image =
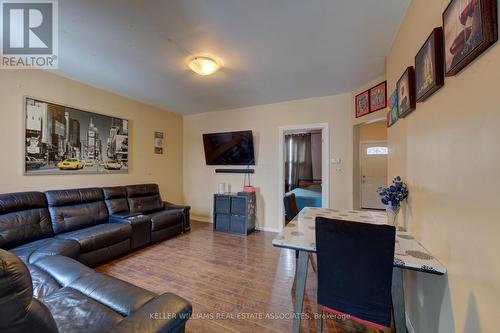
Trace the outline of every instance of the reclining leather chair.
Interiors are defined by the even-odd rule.
[[[0,249],[0,333],[21,333],[25,332],[36,333],[90,333],[111,332],[130,333],[134,332],[149,333],[179,333],[184,332],[185,324],[192,312],[191,306],[185,299],[170,293],[158,295],[118,279],[99,273],[68,257],[52,256],[42,258],[27,266],[14,254]]]
[[[35,261],[42,257],[59,254],[73,258],[78,256],[80,249],[79,243],[75,240],[54,238],[54,234],[51,223],[45,195],[40,192],[19,192],[21,193],[0,194],[0,248],[7,249],[14,253],[27,263]]]
[[[48,203],[52,225],[56,238],[77,241],[80,245],[80,251],[77,260],[87,265],[93,267],[117,257],[129,251],[131,247],[132,226],[125,223],[110,223],[108,212],[104,200],[103,191],[99,188],[90,188],[88,189],[80,189],[49,191],[45,193]]]
[[[141,185],[134,185],[126,186],[127,200],[130,213],[139,213],[148,216],[151,222],[151,242],[155,242],[160,241],[181,233],[189,229],[189,213],[190,207],[186,206],[179,206],[167,202],[163,202],[159,192],[158,184],[143,184]]]
[[[151,242],[151,224],[150,217],[137,212],[138,213],[131,213],[129,209],[125,186],[118,186],[116,187],[109,187],[103,188],[104,197],[107,208],[110,215],[110,222],[117,223],[125,223],[131,225],[132,229],[131,248],[136,249],[145,246]]]

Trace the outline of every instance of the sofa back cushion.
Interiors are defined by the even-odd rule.
[[[157,211],[163,208],[163,203],[159,192],[159,188],[157,184],[143,184],[139,185],[132,185],[126,186],[129,208],[132,213],[145,213]]]
[[[102,189],[104,195],[105,201],[109,214],[116,214],[122,212],[128,212],[129,210],[126,188],[123,186],[119,186],[115,187],[106,187]]]
[[[47,199],[52,226],[55,234],[68,232],[108,222],[109,216],[106,207],[102,190],[98,188],[90,188],[86,189],[61,190],[53,191],[49,191],[45,193]]]
[[[44,304],[33,298],[33,292],[32,279],[27,266],[16,256],[13,253],[0,249],[0,306],[1,313],[0,328],[0,332],[35,332],[58,333],[57,325],[49,310]]]
[[[23,192],[22,193],[0,194],[0,248],[9,249],[15,247],[37,240],[54,236],[50,220],[45,197],[41,192]]]

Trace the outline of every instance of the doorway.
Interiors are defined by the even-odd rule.
[[[387,160],[388,150],[386,141],[381,141],[379,142],[360,142],[360,169],[361,173],[360,186],[360,193],[361,203],[360,205],[362,209],[384,209],[384,207],[377,192],[378,188],[387,184]]]
[[[285,194],[290,192],[296,195],[297,203],[299,210],[305,207],[328,207],[329,197],[328,141],[329,141],[328,124],[323,123],[321,124],[314,124],[280,127],[279,132],[279,189],[278,214],[280,221],[283,221],[281,228],[284,226],[284,214],[283,199]]]
[[[388,156],[387,135],[387,127],[385,121],[377,121],[361,125],[355,127],[355,151],[359,157],[354,159],[354,209],[383,210],[384,207],[377,192],[378,187],[387,185]]]

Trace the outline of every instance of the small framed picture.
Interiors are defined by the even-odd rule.
[[[388,128],[392,126],[393,124],[394,126],[394,123],[391,112],[389,111],[387,114],[387,126]]]
[[[417,102],[422,102],[433,94],[444,85],[444,73],[443,36],[442,27],[435,28],[415,57],[415,72],[416,98]]]
[[[357,118],[361,117],[370,113],[370,95],[369,90],[367,90],[360,94],[355,97],[356,111],[356,118]]]
[[[443,14],[445,61],[446,76],[454,76],[470,63],[498,40],[497,5],[497,0],[452,0],[446,9]]]
[[[398,106],[399,118],[403,118],[412,112],[416,108],[415,91],[415,85],[414,70],[413,66],[409,66],[405,71],[397,83],[398,99]]]
[[[389,108],[389,113],[391,116],[391,122],[389,127],[391,126],[398,121],[399,117],[398,108],[398,93],[396,89],[391,95],[390,99]]]
[[[163,154],[163,149],[164,141],[163,143],[164,137],[164,133],[162,132],[155,132],[154,139],[155,137],[154,144],[155,142],[154,149],[155,154]]]
[[[370,94],[370,112],[374,112],[387,108],[387,82],[385,81],[373,87],[369,90]]]

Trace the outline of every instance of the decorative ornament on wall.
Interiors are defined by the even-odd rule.
[[[356,118],[357,118],[361,117],[370,113],[370,94],[369,90],[367,90],[355,96],[356,112],[355,110],[356,114],[355,113]]]
[[[127,173],[129,162],[128,146],[129,138],[129,120],[98,114],[29,97],[25,97],[24,128],[24,151],[25,155],[24,168],[25,175],[95,174]]]
[[[415,70],[416,96],[417,102],[422,102],[432,95],[444,85],[444,74],[443,35],[443,29],[440,27],[434,29],[418,53],[415,58]]]
[[[155,132],[154,139],[154,146],[155,144],[154,150],[155,154],[163,154],[164,140],[164,133],[162,132]]]
[[[387,82],[385,81],[373,87],[369,90],[370,92],[370,112],[375,112],[386,108],[387,106]]]
[[[399,119],[398,106],[398,93],[396,89],[391,95],[389,109],[388,107],[387,123],[388,127],[390,127],[395,124],[398,120]]]
[[[399,118],[403,118],[412,112],[416,108],[415,93],[415,83],[414,70],[413,66],[409,66],[405,71],[397,83],[398,99],[398,104]]]
[[[498,40],[497,5],[497,0],[452,0],[446,9],[443,14],[444,40],[444,47],[446,76],[451,76],[455,75],[459,72]]]

